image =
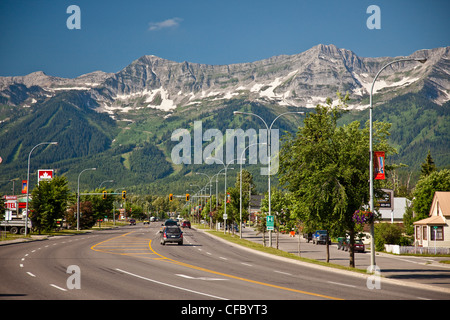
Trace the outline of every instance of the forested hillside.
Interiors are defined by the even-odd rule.
[[[227,129],[261,129],[266,127],[259,118],[247,116],[234,116],[232,111],[239,110],[259,114],[269,125],[278,114],[291,110],[313,112],[311,108],[296,108],[238,98],[198,104],[194,107],[179,108],[165,119],[153,110],[134,114],[132,121],[116,121],[106,114],[98,113],[91,109],[95,102],[78,90],[61,93],[45,101],[26,108],[0,106],[0,155],[3,159],[0,169],[0,192],[7,193],[11,191],[11,179],[25,180],[28,154],[34,145],[44,141],[58,141],[58,146],[42,146],[34,150],[31,161],[31,188],[36,180],[35,173],[38,168],[53,168],[57,175],[64,175],[68,178],[70,189],[75,190],[79,173],[84,169],[94,167],[98,170],[85,173],[80,181],[81,189],[94,189],[107,180],[114,180],[113,184],[104,185],[109,188],[124,189],[136,194],[184,194],[187,190],[198,191],[193,185],[204,185],[208,182],[205,176],[195,174],[201,172],[212,176],[224,166],[203,164],[173,165],[171,158],[171,151],[178,141],[171,141],[172,132],[177,128],[188,129],[193,136],[193,121],[202,121],[203,133],[208,129],[217,129],[225,135]],[[386,103],[375,106],[373,119],[392,123],[390,142],[398,150],[398,154],[388,159],[388,164],[406,164],[396,173],[404,180],[411,175],[411,186],[416,182],[420,169],[420,164],[425,158],[429,149],[438,168],[450,167],[449,147],[450,143],[450,102],[440,106],[432,102],[421,92],[399,96]],[[303,115],[290,115],[279,118],[273,128],[279,128],[281,136],[285,131],[295,134],[298,127],[303,125]],[[260,175],[260,165],[243,166],[253,174],[258,192],[267,191],[267,177]],[[369,118],[368,110],[347,112],[340,120],[340,125],[357,120],[363,125]],[[236,165],[229,172],[229,183],[232,184],[240,166]],[[276,187],[278,178],[274,176],[271,183]],[[223,178],[218,186],[223,189]],[[14,192],[19,193],[19,182]],[[203,148],[210,143],[205,141]]]

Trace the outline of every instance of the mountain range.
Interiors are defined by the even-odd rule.
[[[215,128],[224,131],[228,128],[258,128],[262,125],[257,119],[233,117],[233,110],[245,110],[257,113],[269,120],[286,111],[307,111],[329,98],[336,99],[336,91],[350,93],[349,112],[340,121],[360,120],[363,124],[368,118],[369,92],[373,78],[383,65],[399,57],[366,58],[357,56],[354,52],[331,45],[320,44],[300,54],[278,56],[254,62],[226,65],[212,65],[170,61],[151,55],[142,56],[115,74],[97,71],[71,79],[48,76],[42,70],[24,76],[0,77],[0,156],[4,160],[0,167],[0,191],[6,191],[10,186],[8,180],[24,176],[28,154],[32,147],[41,141],[58,141],[60,145],[50,152],[51,145],[33,152],[33,162],[56,169],[57,173],[67,175],[72,187],[79,172],[89,164],[100,168],[82,184],[91,187],[98,181],[114,177],[118,187],[127,186],[137,192],[166,192],[169,188],[186,189],[176,181],[197,170],[214,171],[208,166],[195,167],[175,165],[170,161],[171,133],[177,128],[192,129],[192,121],[202,121],[204,129]],[[400,152],[393,160],[407,164],[411,172],[416,170],[430,148],[437,165],[441,167],[450,166],[449,153],[450,47],[418,50],[408,57],[427,59],[426,63],[412,62],[396,63],[382,72],[374,87],[375,119],[392,122],[391,142]],[[302,117],[289,116],[276,122],[280,129],[292,132],[301,124]]]

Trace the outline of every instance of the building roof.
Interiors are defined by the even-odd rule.
[[[449,216],[450,218],[450,192],[436,191],[434,195],[433,201],[430,210],[430,216],[434,210],[435,205],[439,204],[439,208],[444,216]]]
[[[436,191],[434,195],[432,203],[429,214],[431,217],[414,222],[414,225],[446,225],[445,219],[446,220],[443,216],[450,217],[450,192]],[[439,208],[443,215],[442,217],[439,213],[439,211],[435,210],[436,205]],[[437,212],[437,215],[433,215],[434,212]]]
[[[390,220],[392,211],[393,211],[393,218],[397,220],[402,220],[405,212],[408,206],[410,206],[411,202],[410,200],[409,200],[405,197],[394,197],[393,206],[393,210],[389,208],[379,208],[379,211],[381,215],[382,220]]]
[[[432,217],[424,219],[414,222],[414,225],[444,225],[446,224],[443,217],[439,216],[432,216]]]

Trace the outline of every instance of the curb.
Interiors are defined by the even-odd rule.
[[[335,268],[326,266],[318,265],[289,258],[279,256],[246,247],[226,240],[222,238],[216,236],[206,231],[207,230],[193,228],[194,230],[203,232],[205,234],[231,246],[238,248],[257,254],[274,259],[279,260],[286,262],[296,264],[305,267],[311,268],[315,268],[323,271],[332,272],[355,277],[368,280],[371,280],[372,274],[364,274]],[[425,290],[435,291],[450,294],[450,288],[446,288],[434,286],[426,284],[420,284],[404,281],[382,277],[380,277],[381,282],[390,284],[422,289]]]
[[[13,244],[30,242],[39,241],[48,240],[49,236],[42,236],[41,238],[37,238],[23,239],[25,238],[10,240],[0,241],[0,246],[9,245]]]

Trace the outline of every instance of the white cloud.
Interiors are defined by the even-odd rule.
[[[179,25],[183,20],[183,19],[176,17],[174,18],[169,19],[159,22],[150,22],[149,25],[149,31],[153,31],[160,30],[166,28],[173,28],[179,26]]]

